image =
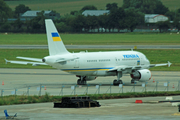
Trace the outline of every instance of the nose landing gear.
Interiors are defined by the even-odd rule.
[[[80,85],[86,85],[86,81],[85,77],[80,76],[80,79],[77,80],[77,84]]]

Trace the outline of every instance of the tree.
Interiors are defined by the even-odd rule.
[[[73,29],[64,22],[59,22],[61,23],[56,23],[56,25],[58,32],[71,32],[71,29]]]
[[[74,32],[81,32],[84,27],[85,23],[85,19],[83,15],[79,15],[77,16],[72,19],[71,20],[69,24],[70,24],[70,25],[74,30]]]
[[[125,23],[124,23],[127,29],[131,29],[130,30],[132,33],[133,31],[136,27],[137,25],[145,23],[144,22],[144,14],[138,11],[137,9],[133,8],[128,8],[130,9],[125,9],[125,15],[126,15],[125,19]]]
[[[77,11],[71,11],[70,13],[71,15],[75,15],[79,12]]]
[[[170,21],[173,21],[175,17],[175,11],[168,11],[165,15],[168,17]]]
[[[97,16],[89,16],[85,17],[85,27],[84,25],[85,29],[89,30],[90,28],[90,30],[93,29],[100,27],[99,26],[99,25],[98,21]]]
[[[164,14],[169,11],[168,7],[164,6],[161,1],[157,1],[156,6],[154,10],[154,13],[157,14]]]
[[[88,6],[84,6],[80,11],[91,10],[97,10],[97,8],[95,6],[91,5],[86,5]]]
[[[19,31],[21,28],[23,24],[23,23],[24,22],[20,21],[19,17],[13,24],[14,24],[14,28]]]
[[[6,22],[5,21],[3,25],[1,25],[1,29],[0,30],[3,32],[9,32],[7,31],[11,30],[11,27],[10,23]]]
[[[32,29],[32,32],[38,32],[36,31],[41,32],[45,32],[45,20],[44,11],[40,11],[42,12],[37,13],[37,17],[36,17],[31,20],[30,21],[30,25]]]
[[[105,15],[101,15],[97,17],[99,25],[99,27],[102,27],[100,28],[105,29],[105,33],[106,31],[106,30],[108,27],[108,17],[109,17],[106,13]]]
[[[106,6],[106,10],[118,9],[117,3],[111,3],[113,4],[108,3]]]
[[[116,28],[120,30],[120,29],[124,29],[124,27],[125,27],[123,22],[125,18],[125,12],[123,8],[117,8],[119,9],[115,8],[113,9],[111,9],[109,16],[108,14],[109,18],[108,20],[109,22],[109,26],[113,27],[111,28]]]
[[[22,14],[29,10],[32,10],[27,6],[26,6],[23,4],[19,4],[19,5],[15,7],[15,13],[18,18],[21,14]]]
[[[167,21],[160,21],[156,23],[156,26],[159,28],[160,32],[165,31],[166,31],[170,28],[170,24],[169,20]]]
[[[123,0],[123,8],[127,8],[134,7],[135,9],[139,9],[142,13],[149,14],[165,14],[168,10],[169,12],[169,9],[163,5],[161,1],[159,0]]]
[[[179,13],[180,13],[180,8],[176,11]]]
[[[9,19],[12,15],[12,11],[6,3],[2,0],[0,0],[0,22],[3,22],[7,20],[8,17]]]
[[[174,20],[173,25],[175,27],[179,30],[177,31],[180,31],[180,17],[176,17]]]

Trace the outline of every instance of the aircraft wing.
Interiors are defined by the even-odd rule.
[[[13,61],[9,60],[11,61],[5,59],[7,65],[7,63],[21,64],[25,65],[30,64],[32,64],[32,66],[47,65],[46,63],[35,62],[23,61]]]
[[[173,64],[168,61],[168,63],[158,64],[142,65],[134,66],[117,66],[113,68],[108,70],[108,72],[120,71],[124,71],[137,70],[144,68],[147,68],[145,69],[153,67],[164,66],[168,65],[169,68],[171,66],[169,65]]]
[[[108,70],[108,72],[121,71],[126,71],[124,70],[128,71],[129,70],[140,69],[143,67],[139,66],[118,66],[116,67],[115,67],[111,69]]]
[[[171,64],[168,60],[168,63],[158,64],[151,64],[150,63],[149,68],[154,67],[160,66],[164,66],[168,65],[168,67],[170,67],[172,63]]]

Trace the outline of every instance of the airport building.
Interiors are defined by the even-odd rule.
[[[158,14],[145,14],[145,23],[156,23],[160,21],[167,21],[168,19],[168,17],[164,15]]]
[[[42,11],[26,11],[25,13],[21,15],[21,18],[26,18],[24,19],[30,20],[38,16],[38,12],[39,13]],[[55,18],[59,18],[60,16],[60,14],[58,13],[52,12],[54,11],[44,11],[44,16],[49,19],[53,19],[54,21]]]
[[[109,14],[110,12],[110,10],[85,10],[82,14],[82,15],[86,16],[90,15],[88,16],[98,16],[106,14]]]

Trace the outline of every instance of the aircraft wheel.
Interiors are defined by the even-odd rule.
[[[81,79],[78,79],[77,82],[78,85],[81,85]]]
[[[117,85],[117,80],[114,80],[113,83],[114,86]]]
[[[133,80],[131,80],[131,84],[134,84],[136,82]]]

